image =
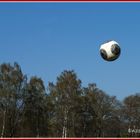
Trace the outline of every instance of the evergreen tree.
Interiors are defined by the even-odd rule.
[[[24,132],[23,130],[24,135],[27,136],[36,137],[45,136],[47,132],[46,131],[47,126],[46,117],[46,98],[45,87],[43,82],[41,78],[33,77],[32,76],[27,86],[27,91],[25,95],[24,96],[24,100],[25,104],[24,109],[25,114],[24,112],[23,129],[26,131]]]

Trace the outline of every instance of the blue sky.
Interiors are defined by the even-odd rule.
[[[35,75],[42,78],[47,87],[48,81],[56,83],[56,77],[64,70],[74,70],[77,74],[78,78],[82,80],[82,86],[86,86],[90,83],[96,83],[98,88],[104,90],[107,94],[116,96],[117,98],[121,100],[125,97],[135,93],[140,92],[140,19],[140,3],[100,3],[87,3],[82,3],[0,3],[0,63],[4,62],[13,64],[14,62],[18,62],[22,69],[23,73],[29,77]],[[120,44],[122,52],[120,57],[116,61],[110,62],[106,62],[100,57],[99,48],[102,43],[111,39],[115,40]]]

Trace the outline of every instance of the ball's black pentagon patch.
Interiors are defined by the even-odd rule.
[[[100,53],[103,59],[107,60],[107,54],[105,50],[101,49],[100,48]]]
[[[116,55],[120,55],[120,51],[121,52],[120,48],[117,44],[113,44],[111,47],[111,52]]]

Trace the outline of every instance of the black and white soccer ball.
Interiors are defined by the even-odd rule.
[[[110,41],[109,41],[105,43],[100,46],[100,54],[103,59],[107,61],[114,61],[115,60],[120,56],[121,50],[120,46],[116,41],[112,40]]]

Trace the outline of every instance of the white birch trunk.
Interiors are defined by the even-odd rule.
[[[5,122],[6,114],[6,110],[4,110],[3,117],[3,122],[2,127],[1,138],[3,138],[5,129]]]
[[[65,138],[67,137],[67,112],[68,112],[66,108],[65,110],[64,117],[64,121],[63,130],[62,137]]]

